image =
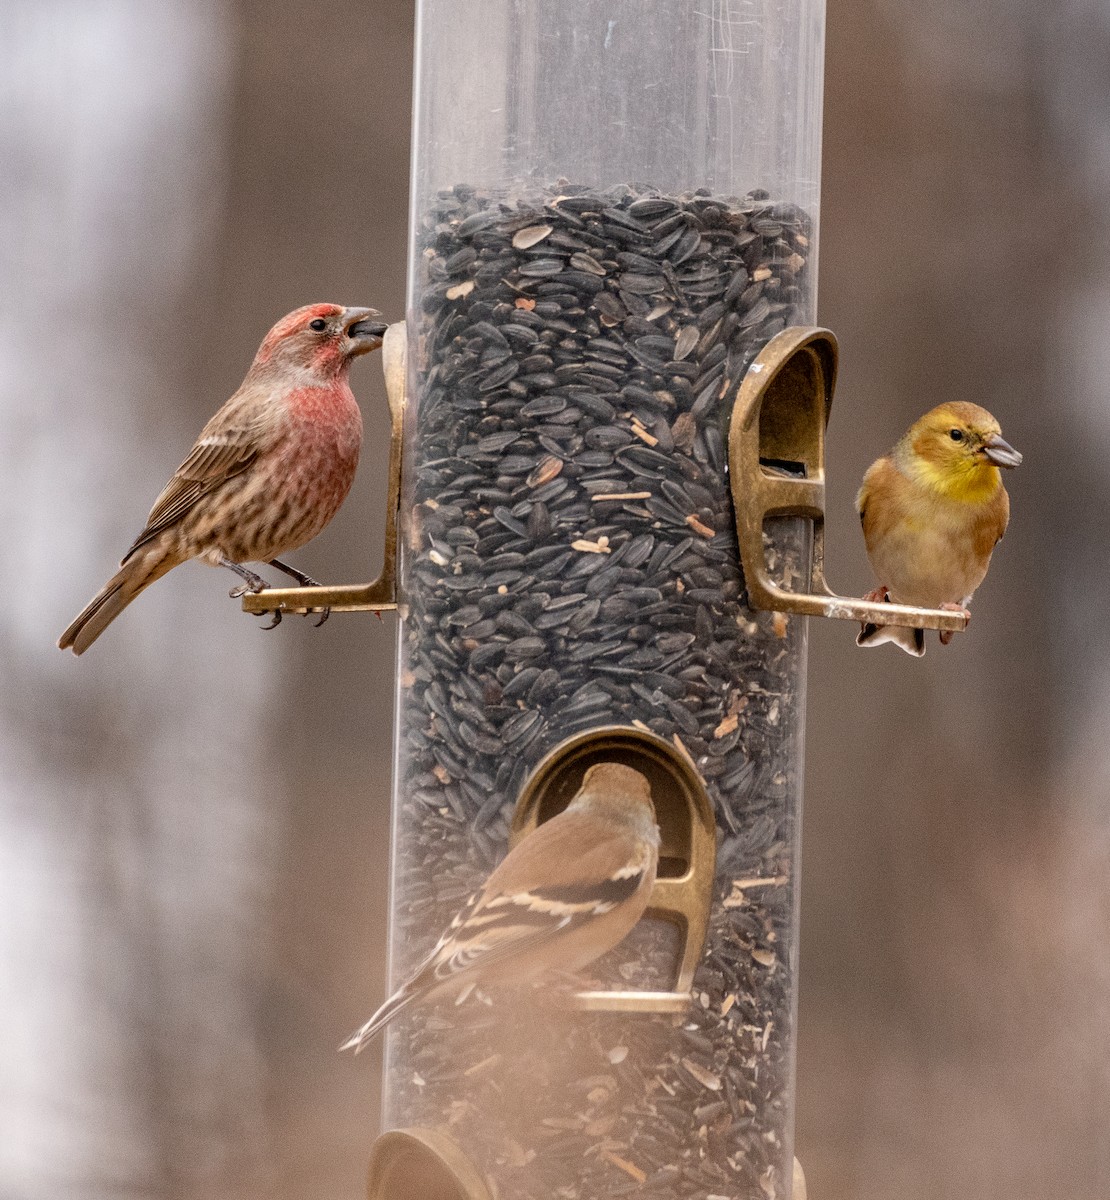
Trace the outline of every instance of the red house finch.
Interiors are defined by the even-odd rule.
[[[964,610],[986,575],[994,547],[1005,532],[1009,517],[1009,499],[998,469],[1019,466],[1023,457],[1002,438],[999,424],[987,410],[968,402],[950,402],[936,407],[917,421],[889,454],[878,459],[866,472],[857,500],[869,559],[882,585],[867,598],[935,608]],[[867,623],[856,639],[860,646],[873,646],[889,640],[916,657],[925,653],[924,630]],[[945,645],[953,634],[942,630],[940,640]]]
[[[297,309],[280,320],[266,335],[240,388],[208,422],[198,440],[153,506],[146,526],[122,560],[120,569],[60,637],[58,645],[80,655],[139,593],[177,565],[194,558],[235,571],[245,582],[232,596],[263,590],[268,583],[242,564],[263,561],[310,587],[315,582],[277,557],[307,543],[323,529],[339,509],[353,481],[361,448],[362,420],[347,379],[352,358],[380,347],[386,326],[375,309],[316,304]]]
[[[435,996],[477,980],[524,983],[546,970],[577,971],[618,944],[636,925],[646,908],[655,879],[660,840],[649,783],[637,770],[615,763],[597,763],[586,772],[581,788],[564,811],[538,827],[513,849],[453,921],[423,965],[341,1048],[360,1051],[400,1010],[415,1000]]]

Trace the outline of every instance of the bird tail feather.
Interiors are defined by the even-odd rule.
[[[139,555],[126,559],[117,573],[111,578],[63,633],[58,642],[59,649],[71,648],[76,655],[81,655],[122,611],[144,590],[178,563],[172,556],[161,553],[155,555]]]
[[[856,640],[857,645],[863,647],[872,647],[888,642],[894,643],[907,653],[915,657],[922,657],[925,653],[924,629],[889,625],[878,625],[864,622]]]
[[[367,1022],[339,1047],[340,1052],[352,1049],[356,1055],[379,1033],[390,1020],[420,995],[419,991],[405,988],[400,990],[383,1003]]]

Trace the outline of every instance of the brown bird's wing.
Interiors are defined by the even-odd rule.
[[[866,472],[857,496],[857,508],[860,518],[868,554],[873,555],[876,545],[902,521],[904,516],[904,502],[899,484],[905,485],[905,481],[889,456],[883,456],[875,461]]]
[[[997,495],[992,504],[992,522],[994,537],[994,544],[1002,540],[1008,527],[1010,512],[1010,500],[1005,487],[1000,487]]]
[[[474,969],[484,971],[507,958],[516,957],[612,911],[618,905],[631,897],[643,884],[653,865],[650,849],[627,836],[614,835],[609,825],[587,813],[574,813],[553,820],[530,835],[501,864],[450,927],[425,968],[428,984]]]
[[[248,469],[258,456],[261,446],[259,417],[246,410],[248,405],[254,408],[258,397],[249,397],[239,393],[208,422],[194,446],[153,505],[145,527],[122,560],[126,562],[137,550],[174,524],[203,497],[231,478]]]
[[[893,465],[888,458],[884,456],[874,461],[865,474],[856,497],[856,508],[861,521],[866,531],[876,492],[884,488],[889,471],[893,469]]]
[[[1008,526],[1010,507],[1009,497],[1005,488],[1000,486],[995,495],[988,503],[982,506],[982,511],[976,516],[972,528],[974,551],[977,557],[984,562],[988,561],[995,545],[1002,539]]]
[[[635,838],[592,811],[575,810],[560,814],[540,826],[519,843],[491,874],[480,894],[483,905],[500,895],[512,895],[524,889],[564,886],[586,886],[601,882],[627,867],[638,844]]]

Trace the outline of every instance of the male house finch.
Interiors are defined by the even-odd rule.
[[[966,609],[973,594],[986,575],[994,546],[1003,537],[1009,518],[1009,499],[998,469],[1019,466],[1023,457],[1002,438],[999,424],[988,411],[970,402],[951,402],[938,406],[917,420],[889,454],[880,458],[867,470],[856,500],[868,554],[881,586],[866,598],[957,611]],[[874,646],[890,640],[915,657],[925,654],[924,630],[866,623],[857,638],[857,645]],[[953,634],[941,632],[940,641],[946,645]]]
[[[124,557],[120,569],[60,637],[58,645],[80,655],[139,593],[177,565],[194,558],[235,571],[245,582],[232,596],[264,590],[267,582],[242,564],[263,561],[310,587],[315,581],[277,558],[315,538],[338,511],[354,479],[362,440],[362,417],[347,381],[351,359],[380,347],[386,326],[376,309],[316,304],[297,309],[276,323],[264,339],[239,389],[205,425],[194,447],[154,504],[145,527]]]
[[[597,763],[586,772],[581,788],[564,811],[539,826],[513,849],[453,921],[421,968],[339,1049],[360,1051],[398,1012],[414,1000],[431,998],[475,981],[524,983],[545,970],[578,971],[616,945],[632,930],[646,908],[655,879],[660,841],[648,780],[638,771],[617,763]]]

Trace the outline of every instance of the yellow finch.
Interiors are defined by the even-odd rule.
[[[933,608],[965,610],[987,572],[993,549],[1005,532],[1009,517],[1009,499],[998,469],[1019,466],[1023,457],[1002,438],[998,421],[985,409],[968,402],[950,402],[936,407],[917,420],[890,453],[870,465],[856,499],[868,554],[881,585],[866,598]],[[924,630],[864,623],[856,644],[869,647],[890,640],[915,657],[925,653]],[[940,641],[946,645],[952,634],[941,632]]]
[[[637,923],[646,908],[657,871],[659,836],[648,780],[636,770],[613,762],[592,765],[568,808],[531,832],[512,850],[452,922],[426,961],[340,1049],[360,1050],[402,1009],[415,1000],[438,996],[477,981],[523,983],[550,969],[571,973],[582,968],[619,943]]]

